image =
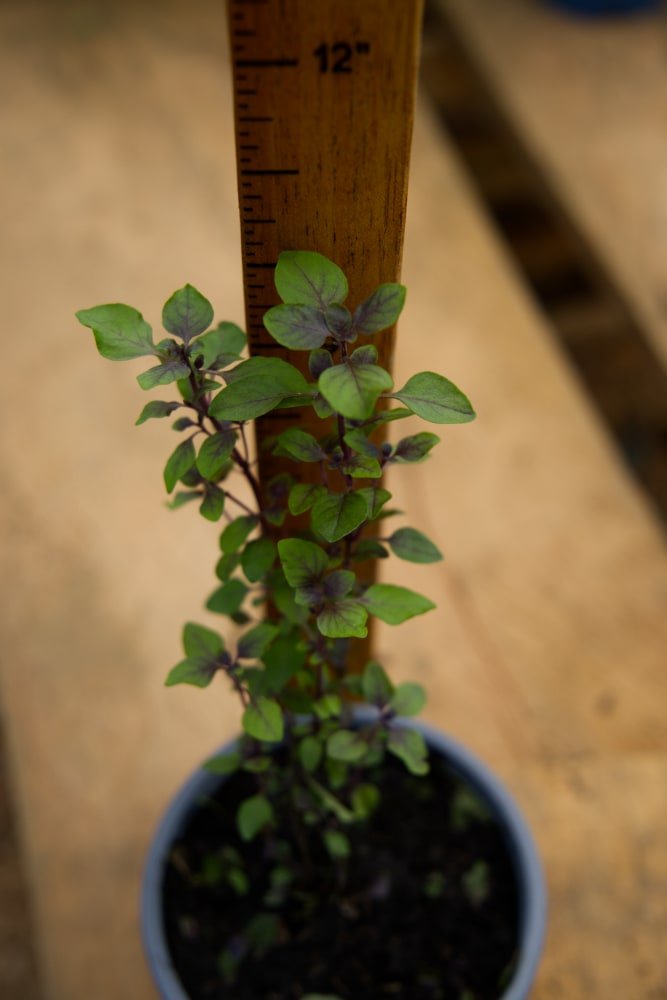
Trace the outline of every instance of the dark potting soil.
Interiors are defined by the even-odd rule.
[[[429,776],[416,778],[391,761],[384,764],[378,778],[382,793],[381,806],[367,823],[346,830],[352,844],[343,891],[338,890],[336,868],[322,849],[320,835],[309,830],[310,852],[315,860],[314,885],[295,886],[281,907],[272,910],[264,900],[275,861],[266,857],[271,848],[261,837],[246,845],[236,833],[235,814],[239,801],[257,791],[251,775],[237,774],[196,812],[173,851],[164,886],[167,935],[176,968],[191,1000],[294,1000],[312,994],[334,995],[343,1000],[372,1000],[383,997],[416,1000],[497,1000],[510,977],[517,950],[518,904],[512,866],[499,828],[442,762],[435,760]],[[219,971],[221,953],[243,954],[244,929],[258,912],[273,915],[268,921],[278,928],[278,943],[240,962],[236,982],[226,984]],[[233,845],[242,856],[253,881],[246,895],[239,895],[227,884],[200,877],[224,844]],[[288,822],[278,835],[291,842],[292,832]]]

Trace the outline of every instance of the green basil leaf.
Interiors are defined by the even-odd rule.
[[[181,442],[176,448],[167,461],[164,471],[164,481],[168,493],[172,492],[176,484],[195,464],[195,449],[191,438]]]
[[[340,268],[321,254],[308,251],[285,251],[280,254],[275,271],[275,286],[284,303],[314,306],[323,309],[335,303],[340,304],[344,302],[348,293],[348,285],[346,277]]]
[[[357,335],[352,326],[352,316],[349,310],[345,307],[338,304],[330,305],[325,311],[324,314],[326,325],[331,336],[338,342],[347,341],[352,341],[357,339]]]
[[[410,772],[416,775],[423,775],[428,773],[428,751],[423,736],[418,731],[400,727],[392,727],[388,735],[387,748],[394,755],[401,759]]]
[[[312,736],[307,736],[299,742],[298,753],[300,761],[305,770],[313,774],[317,769],[320,763],[323,752],[323,746],[319,739]]]
[[[327,493],[319,497],[312,509],[312,528],[328,542],[334,542],[341,539],[355,530],[366,520],[368,507],[366,499],[360,495],[362,491],[347,493]]]
[[[175,410],[180,407],[181,403],[175,402],[151,401],[144,406],[136,422],[136,426],[140,425],[150,419],[167,417]]]
[[[206,604],[207,609],[216,613],[228,615],[233,615],[239,611],[248,591],[248,587],[240,580],[234,578],[229,580],[215,591],[208,600]]]
[[[278,634],[279,630],[277,626],[267,622],[263,622],[255,626],[244,634],[239,640],[237,650],[238,657],[244,659],[254,659],[261,658],[268,649]]]
[[[327,604],[324,610],[318,615],[317,624],[320,634],[329,638],[341,638],[352,637],[365,638],[368,633],[366,622],[368,615],[366,608],[356,600],[349,598],[344,598]]]
[[[211,682],[219,667],[207,657],[199,658],[188,657],[175,666],[169,673],[165,682],[165,686],[173,686],[181,683],[185,683],[202,688],[207,687]]]
[[[195,288],[187,283],[184,287],[174,292],[165,304],[162,313],[162,322],[165,329],[183,340],[185,344],[209,327],[213,319],[213,309],[209,301]]]
[[[241,558],[241,563],[244,574],[250,582],[255,582],[263,578],[269,571],[274,563],[276,555],[276,545],[271,539],[263,537],[249,542],[243,551]]]
[[[177,491],[172,498],[166,505],[170,510],[176,510],[193,500],[202,500],[202,493],[198,491]]]
[[[249,842],[266,826],[273,822],[274,815],[272,805],[264,795],[258,794],[244,800],[238,808],[236,817],[239,834],[244,841]]]
[[[341,466],[341,471],[345,474],[349,475],[353,478],[366,479],[373,479],[382,477],[382,469],[378,460],[363,454],[355,454],[350,460]]]
[[[221,582],[226,582],[240,564],[240,554],[237,550],[229,553],[223,554],[218,561],[215,570],[215,574]]]
[[[423,534],[415,529],[409,528],[402,528],[394,532],[387,540],[390,547],[394,554],[405,560],[423,564],[436,562],[442,560],[443,556],[439,549]]]
[[[241,766],[241,758],[239,753],[235,752],[220,754],[211,758],[203,764],[203,769],[215,774],[225,775],[234,773]]]
[[[365,300],[359,305],[355,311],[353,320],[355,328],[361,333],[368,334],[379,332],[393,326],[396,322],[403,308],[406,295],[406,288],[402,285],[394,283],[382,284]]]
[[[217,419],[239,421],[253,419],[273,409],[287,396],[311,395],[312,391],[302,374],[291,365],[276,358],[261,359],[265,362],[263,373],[235,379],[215,396],[209,407],[209,414]]]
[[[356,581],[356,577],[353,571],[346,570],[336,570],[324,578],[323,584],[324,592],[326,598],[333,601],[341,599],[348,596],[354,588]]]
[[[244,515],[236,519],[228,524],[221,534],[219,542],[221,550],[226,553],[230,553],[234,552],[242,546],[259,522],[259,518],[255,515]]]
[[[207,369],[216,369],[223,368],[237,360],[246,345],[246,335],[236,324],[228,322],[220,322],[216,328],[198,338],[192,349],[193,357],[201,357],[203,361],[203,367]]]
[[[164,385],[172,383],[189,376],[190,372],[188,365],[180,361],[175,360],[171,360],[152,368],[142,373],[137,376],[137,382],[143,390],[149,390],[159,385]]]
[[[435,608],[434,602],[406,588],[390,584],[372,584],[359,599],[368,610],[372,614],[389,624],[395,625]]]
[[[208,482],[205,487],[205,494],[199,509],[202,516],[213,522],[217,522],[222,515],[225,503],[225,493],[218,487]]]
[[[282,304],[269,309],[263,317],[263,324],[274,339],[283,346],[289,349],[318,349],[330,335],[323,310],[309,305],[292,305]]]
[[[409,436],[400,440],[394,450],[392,457],[393,460],[400,463],[419,462],[423,460],[434,446],[441,440],[437,435],[427,432],[422,432],[417,434]]]
[[[361,420],[368,418],[372,413],[378,397],[384,392],[392,388],[393,382],[391,376],[382,368],[374,364],[356,363],[350,358],[344,362],[333,366],[322,373],[318,380],[318,389],[326,401],[340,414],[350,419]]]
[[[327,554],[319,545],[304,540],[291,538],[278,541],[278,550],[285,578],[291,587],[307,587],[320,580],[328,565],[329,560]]]
[[[423,709],[426,703],[426,695],[422,686],[415,683],[404,683],[397,686],[389,704],[394,713],[400,716],[411,716],[418,715]]]
[[[200,449],[196,462],[197,467],[202,476],[209,481],[215,481],[223,470],[227,466],[236,443],[236,432],[230,429],[226,429],[206,438]]]
[[[367,515],[368,520],[375,520],[379,515],[383,506],[391,499],[391,493],[382,487],[376,486],[359,489],[356,493],[363,498],[367,506]]]
[[[454,424],[468,422],[474,419],[475,413],[467,397],[451,382],[443,376],[430,372],[423,372],[412,376],[401,390],[393,394],[417,415],[430,422],[442,424]]]
[[[327,456],[313,435],[297,428],[290,428],[277,436],[274,454],[279,455],[286,455],[300,462],[317,462]]]
[[[339,730],[327,739],[327,755],[333,759],[351,763],[356,763],[365,755],[368,749],[368,745],[356,732],[348,730]]]
[[[368,819],[376,810],[380,803],[380,793],[378,788],[374,785],[368,783],[364,783],[353,789],[351,796],[351,802],[356,818],[361,821]]]
[[[394,686],[382,666],[375,661],[369,661],[366,665],[362,677],[362,690],[365,698],[369,704],[382,707],[388,703],[394,692]]]
[[[284,734],[284,723],[282,711],[278,703],[264,696],[260,696],[244,710],[242,721],[242,726],[245,733],[255,739],[265,742],[280,742]]]
[[[110,360],[127,360],[148,355],[157,355],[157,349],[153,342],[151,327],[137,310],[122,304],[110,304],[77,311],[76,316],[80,323],[93,331],[97,349],[102,356]]]
[[[309,356],[308,365],[310,374],[313,379],[317,380],[322,372],[333,365],[333,360],[330,352],[324,349],[317,349],[312,351]]]
[[[186,623],[183,630],[183,645],[186,656],[192,658],[199,657],[208,658],[215,660],[224,651],[224,642],[218,633],[195,623]]]
[[[300,670],[304,667],[306,654],[298,639],[293,636],[278,636],[265,651],[262,657],[265,667],[263,675],[264,686],[263,690],[269,694],[278,694]]]
[[[349,838],[343,832],[333,829],[324,829],[322,836],[327,851],[333,860],[342,860],[349,857],[351,849]]]
[[[346,432],[344,436],[345,441],[354,451],[371,458],[377,459],[380,455],[380,449],[377,445],[370,441],[364,431],[355,428]]]
[[[310,509],[318,498],[324,491],[324,487],[317,484],[305,484],[297,483],[291,489],[288,500],[288,508],[291,514],[296,515],[303,513]]]

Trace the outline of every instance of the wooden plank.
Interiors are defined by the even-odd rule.
[[[217,530],[194,516],[164,510],[160,468],[167,449],[163,425],[131,426],[141,404],[128,370],[103,363],[71,317],[76,308],[112,298],[136,304],[156,323],[162,301],[187,278],[213,297],[219,319],[243,315],[238,239],[236,216],[230,87],[220,55],[225,43],[222,12],[212,0],[165,5],[158,32],[152,5],[118,4],[110,21],[101,11],[85,22],[45,2],[0,10],[0,80],[7,147],[18,160],[2,164],[6,209],[0,256],[6,277],[5,318],[12,337],[3,401],[15,420],[2,424],[2,546],[6,579],[0,613],[3,648],[0,683],[49,1000],[146,1000],[153,997],[137,938],[137,887],[146,844],[164,802],[193,765],[238,728],[237,704],[221,684],[217,692],[163,690],[162,677],[177,657],[181,621],[202,620],[201,599],[212,589]],[[536,1000],[606,1000],[610,995],[652,1000],[665,988],[665,769],[667,738],[664,729],[667,563],[659,530],[627,477],[487,224],[449,149],[423,112],[415,139],[404,274],[410,292],[398,344],[396,378],[426,366],[444,372],[468,390],[479,411],[478,424],[448,429],[434,460],[391,480],[395,502],[446,551],[444,565],[392,568],[393,578],[435,595],[440,611],[379,636],[388,666],[399,676],[420,678],[432,692],[427,717],[482,752],[518,793],[546,857],[552,896],[551,931]],[[28,398],[39,400],[32,424],[24,416]]]
[[[667,181],[667,67],[664,46],[667,12],[662,8],[639,17],[589,21],[564,14],[548,4],[531,0],[508,0],[490,5],[483,0],[436,0],[464,38],[465,44],[565,211],[580,230],[648,338],[658,359],[667,366],[667,267],[664,250],[667,239],[667,215],[664,192]]]

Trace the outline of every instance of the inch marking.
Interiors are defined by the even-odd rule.
[[[364,55],[370,53],[370,43],[366,41],[360,41],[353,44],[343,41],[338,41],[331,45],[324,42],[317,47],[312,53],[319,62],[319,73],[348,74],[353,72],[352,60],[355,53]]]
[[[275,342],[270,342],[257,339],[251,336],[251,341],[254,347],[260,348],[264,350],[280,350],[282,346]],[[282,410],[281,415],[282,417]]]
[[[265,219],[253,219],[251,223],[247,223],[250,225],[263,224],[276,224],[276,218],[267,218]]]
[[[284,168],[276,168],[272,169],[244,169],[240,171],[243,176],[278,176],[287,175],[296,176],[300,174],[300,169]],[[241,162],[247,162],[242,160]]]
[[[294,420],[299,421],[303,418],[300,413],[294,413],[287,410],[280,410],[280,420]],[[258,421],[263,421],[268,420],[269,422],[273,419],[275,420],[275,414],[265,414],[255,419]]]
[[[265,122],[269,123],[274,121],[274,118],[270,116],[260,117],[240,116],[238,121],[243,122],[263,123]]]
[[[272,269],[276,267],[277,262],[273,262],[261,263],[253,263],[252,267],[256,269]]]
[[[236,60],[236,67],[245,68],[258,68],[281,67],[297,67],[300,60],[291,58],[277,58],[275,59],[242,59]]]

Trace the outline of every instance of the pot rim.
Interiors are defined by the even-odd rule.
[[[451,768],[483,798],[501,827],[515,872],[519,895],[518,961],[511,981],[499,1000],[527,1000],[536,975],[543,948],[547,918],[547,894],[543,869],[532,834],[514,799],[504,785],[477,756],[457,741],[421,721],[401,719],[400,724],[416,729],[422,733],[430,749],[446,757]],[[168,948],[162,913],[162,882],[170,848],[199,798],[212,792],[226,777],[203,770],[201,766],[189,777],[170,802],[151,842],[142,879],[140,920],[145,957],[163,1000],[191,1000],[181,984]],[[373,709],[355,710],[354,721],[362,724],[375,718]],[[219,748],[218,753],[228,752],[236,742],[235,738]]]

